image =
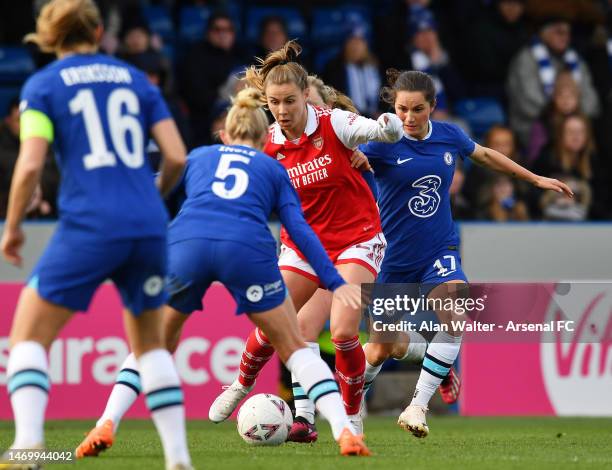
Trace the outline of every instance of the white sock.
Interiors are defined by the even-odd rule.
[[[458,355],[461,343],[461,337],[454,337],[445,332],[438,332],[432,340],[427,349],[411,405],[427,406],[431,398],[442,381],[445,378]]]
[[[50,385],[48,374],[48,361],[46,351],[40,343],[33,341],[24,341],[17,344],[11,349],[7,366],[7,387],[13,411],[15,426],[15,439],[12,448],[19,449],[26,449],[44,444],[44,418]]]
[[[377,366],[372,365],[368,362],[366,354],[366,364],[364,376],[365,378],[364,385],[364,389],[363,396],[365,397],[366,394],[384,365],[384,362]],[[364,353],[365,353],[368,343],[363,345]]]
[[[301,417],[307,420],[312,424],[314,424],[315,416],[315,405],[308,397],[306,393],[293,373],[291,375],[295,408],[295,417]],[[312,342],[306,342],[307,346],[318,356],[320,356],[320,348],[318,343]]]
[[[296,351],[290,356],[285,365],[292,372],[320,413],[327,419],[331,426],[334,439],[338,439],[345,427],[355,432],[346,414],[337,384],[330,369],[325,362],[308,348],[303,348]]]
[[[428,342],[420,333],[416,332],[409,331],[407,334],[409,341],[406,353],[403,357],[397,360],[405,361],[411,364],[421,364],[425,356],[428,346]]]
[[[170,467],[177,464],[189,465],[191,461],[187,447],[185,423],[185,415],[183,403],[183,396],[178,375],[170,353],[164,349],[156,349],[143,354],[138,360],[143,392],[146,394],[146,401],[159,435],[160,435],[165,455],[166,466]]]
[[[114,433],[116,433],[122,418],[136,400],[142,389],[140,381],[140,375],[138,371],[138,363],[133,353],[130,353],[123,363],[106,405],[104,412],[95,425],[100,426],[108,419],[112,420],[114,428]]]

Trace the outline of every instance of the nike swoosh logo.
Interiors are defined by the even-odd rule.
[[[400,165],[404,163],[413,159],[412,157],[410,158],[404,159],[400,159],[402,158],[398,157],[397,162],[398,165]]]

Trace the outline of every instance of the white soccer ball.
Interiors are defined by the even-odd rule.
[[[239,410],[237,418],[237,426],[239,434],[248,444],[255,445],[279,445],[286,441],[289,432],[293,422],[292,412],[286,402],[279,397],[271,394],[257,394],[248,399]]]

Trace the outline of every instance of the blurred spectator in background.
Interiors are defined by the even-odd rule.
[[[550,176],[554,174],[564,174],[571,175],[589,182],[592,176],[592,163],[595,156],[595,144],[589,120],[584,114],[574,113],[563,118],[555,130],[553,145],[544,150],[534,165],[534,172],[541,175]]]
[[[20,121],[19,102],[18,98],[14,98],[9,104],[0,127],[0,219],[5,219],[11,181],[20,146],[19,134],[20,128]],[[27,218],[56,217],[56,199],[59,180],[59,174],[53,158],[48,155],[41,182],[37,188],[26,210]]]
[[[227,13],[218,12],[211,15],[207,24],[206,40],[194,45],[187,55],[181,70],[181,94],[189,108],[193,141],[193,145],[197,146],[210,143],[210,125],[212,121],[211,110],[218,96],[220,86],[224,84],[232,71],[238,66],[246,62],[236,47],[236,32],[231,18]]]
[[[376,118],[379,113],[379,96],[381,85],[381,80],[378,62],[369,49],[368,43],[361,28],[355,27],[346,39],[342,52],[328,63],[322,75],[325,83],[344,91],[351,99],[361,114],[370,117]]]
[[[534,122],[530,131],[530,138],[526,153],[527,157],[527,163],[531,166],[541,153],[543,149],[551,140],[555,130],[560,124],[566,116],[580,111],[580,90],[576,82],[569,71],[564,71],[559,73],[556,80],[552,97],[548,105],[545,107],[540,119]]]
[[[2,122],[0,124],[0,218],[4,219],[6,216],[9,192],[12,174],[19,151],[19,147],[20,143],[19,138],[19,102],[18,98],[14,98],[9,104],[8,108]]]
[[[484,146],[493,149],[502,153],[523,166],[523,159],[518,150],[516,139],[514,134],[509,127],[502,125],[493,125],[485,135]],[[473,207],[477,207],[482,206],[482,197],[483,188],[490,186],[492,181],[496,174],[476,164],[472,164],[467,174],[464,193]],[[525,196],[527,189],[522,181],[512,181],[512,184],[516,186],[517,192],[522,199]]]
[[[540,115],[552,96],[556,77],[561,70],[568,70],[579,85],[582,109],[588,116],[596,116],[600,110],[597,95],[593,86],[589,68],[575,50],[570,47],[571,37],[571,24],[563,18],[551,17],[544,21],[539,31],[539,35],[532,44],[523,48],[515,58],[510,66],[507,84],[510,122],[522,145],[527,147],[531,127],[535,119]]]
[[[464,186],[465,176],[461,160],[457,159],[456,163],[455,170],[451,184],[449,188],[451,208],[454,221],[455,220],[469,220],[474,217],[474,213],[470,204],[463,194],[462,190]]]
[[[467,36],[465,43],[465,48],[468,53],[464,53],[466,63],[464,68],[470,88],[470,93],[475,96],[483,95],[496,97],[501,100],[505,100],[505,94],[504,83],[507,77],[509,64],[521,47],[529,42],[529,34],[524,17],[525,5],[525,0],[496,0],[491,8],[481,9],[482,13],[466,30]]]
[[[585,115],[575,113],[565,117],[556,130],[552,146],[539,157],[533,170],[542,175],[559,178],[567,183],[577,195],[573,200],[562,196],[552,195],[543,196],[540,200],[540,208],[545,219],[564,220],[586,220],[592,199],[592,190],[590,185],[592,177],[592,164],[595,157],[595,145],[589,120]]]
[[[502,174],[494,173],[481,190],[479,198],[479,218],[497,222],[520,221],[525,221],[529,220],[529,215],[526,204],[518,195],[513,180],[506,175]]]
[[[124,60],[145,72],[149,81],[160,89],[185,144],[190,148],[191,138],[191,131],[185,107],[176,95],[172,86],[171,73],[171,66],[165,57],[156,51],[149,50],[144,52],[127,55]],[[148,150],[153,168],[157,171],[161,156],[155,142],[151,139]]]
[[[410,19],[410,29],[412,45],[408,61],[412,69],[422,71],[432,76],[436,89],[436,107],[432,116],[436,119],[443,120],[447,119],[450,112],[450,103],[465,96],[465,88],[462,80],[452,65],[448,54],[441,44],[436,28],[436,22],[431,11],[424,9],[416,9]]]
[[[285,22],[281,17],[275,16],[268,16],[262,20],[260,27],[259,42],[254,54],[256,57],[265,58],[267,54],[281,48],[288,40],[288,35]]]

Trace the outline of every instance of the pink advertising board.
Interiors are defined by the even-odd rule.
[[[98,290],[87,314],[76,314],[50,349],[50,375],[52,386],[47,415],[49,419],[80,418],[95,418],[101,413],[119,368],[129,349],[123,331],[120,299],[113,285],[105,284]],[[247,317],[235,315],[235,303],[223,286],[214,283],[204,298],[204,312],[195,312],[186,324],[180,345],[175,354],[175,359],[184,388],[187,414],[189,418],[207,418],[209,406],[221,390],[222,385],[232,382],[237,376],[242,348],[252,326]],[[6,368],[8,356],[8,336],[14,310],[22,284],[0,284],[0,419],[13,419],[6,390]],[[265,368],[257,382],[254,393],[267,392],[276,393],[278,386],[279,368],[277,360],[273,359]],[[142,396],[129,413],[128,417],[148,417]]]
[[[488,337],[481,333],[465,333],[461,353],[462,392],[459,412],[464,415],[547,415],[570,416],[612,416],[612,283],[565,283],[559,284],[493,284],[494,302],[487,306],[486,320],[506,327],[509,321],[550,326],[550,331],[522,333],[504,331]]]

